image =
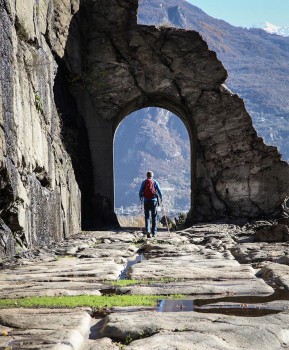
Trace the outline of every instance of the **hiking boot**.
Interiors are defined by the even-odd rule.
[[[150,232],[147,232],[147,238],[151,238],[151,236]]]

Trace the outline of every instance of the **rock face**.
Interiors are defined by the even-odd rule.
[[[0,0],[0,74],[1,78],[0,89],[0,243],[0,257],[31,248],[37,244],[47,244],[53,240],[59,240],[80,230],[80,193],[71,160],[64,147],[61,132],[61,119],[54,98],[56,89],[60,89],[55,78],[62,72],[54,59],[63,56],[70,21],[74,11],[78,9],[76,1],[47,1],[31,2]]]
[[[66,60],[69,65],[73,92],[87,127],[94,175],[93,197],[94,205],[105,224],[110,225],[114,219],[113,140],[115,131],[122,120],[131,112],[144,107],[152,106],[164,108],[178,115],[187,127],[191,142],[192,195],[189,221],[198,220],[209,220],[222,217],[257,217],[273,215],[280,213],[282,204],[288,193],[289,171],[288,164],[280,160],[280,155],[275,147],[266,146],[253,128],[251,119],[246,111],[242,100],[231,92],[223,85],[227,77],[227,72],[197,32],[171,28],[137,25],[136,16],[138,4],[137,0],[123,1],[86,0],[82,2],[82,6],[76,17],[79,28],[73,27],[68,41]],[[79,31],[82,35],[79,41]]]

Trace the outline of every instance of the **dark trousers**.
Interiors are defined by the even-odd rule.
[[[145,201],[144,204],[145,222],[145,224],[146,232],[150,232],[154,235],[156,234],[157,230],[156,224],[157,212],[157,201]],[[150,212],[151,214],[151,231],[150,228]]]

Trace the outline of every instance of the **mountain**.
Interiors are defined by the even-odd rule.
[[[282,36],[287,37],[289,36],[289,27],[279,27],[273,24],[268,22],[264,22],[257,26],[253,26],[253,28],[260,28],[271,34],[274,34]]]
[[[288,96],[289,88],[289,38],[267,32],[259,28],[248,28],[235,27],[223,21],[209,16],[199,8],[183,0],[142,0],[139,5],[138,22],[143,24],[168,27],[173,26],[198,31],[207,42],[210,49],[216,52],[228,72],[227,87],[244,99],[246,107],[253,119],[254,125],[258,133],[266,143],[277,146],[283,156],[283,160],[289,160],[289,100]],[[157,178],[163,183],[165,188],[174,189],[170,193],[172,206],[183,208],[187,207],[189,202],[190,177],[188,161],[189,155],[189,142],[181,131],[182,123],[173,122],[177,119],[171,113],[161,110],[145,109],[137,112],[138,118],[125,118],[125,130],[116,138],[115,147],[115,173],[120,175],[116,176],[116,205],[128,206],[138,201],[137,194],[140,183],[148,169],[155,170]],[[186,169],[179,179],[179,169]],[[163,137],[154,137],[155,133]],[[179,154],[175,159],[173,154]],[[162,140],[159,144],[155,140]],[[166,114],[166,122],[163,121]],[[177,135],[177,139],[172,138]]]
[[[147,170],[153,170],[156,178],[159,182],[164,193],[165,204],[167,209],[179,209],[179,211],[188,209],[190,201],[190,190],[188,190],[190,181],[190,149],[188,133],[182,121],[170,112],[166,110],[158,108],[147,108],[133,113],[126,118],[125,123],[121,124],[116,133],[114,148],[116,197],[115,202],[116,207],[128,207],[138,202],[138,193],[141,183],[145,178]]]

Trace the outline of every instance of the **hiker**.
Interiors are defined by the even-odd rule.
[[[155,237],[157,232],[156,222],[157,214],[157,207],[159,203],[159,200],[162,201],[162,192],[157,181],[153,179],[153,175],[154,175],[152,171],[147,171],[147,179],[142,182],[139,192],[139,197],[142,202],[143,199],[144,203],[145,225],[146,234],[149,239],[151,236]],[[150,228],[150,211],[151,213],[151,231]]]

